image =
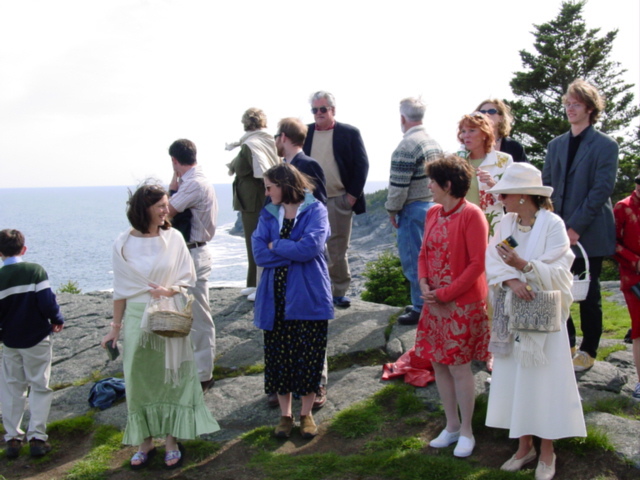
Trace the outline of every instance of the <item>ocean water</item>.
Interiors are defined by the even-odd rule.
[[[51,287],[55,290],[69,281],[77,282],[83,293],[111,289],[113,276],[111,261],[112,245],[117,236],[129,226],[126,216],[126,201],[128,197],[128,187],[124,186],[108,187],[88,187],[0,189],[0,229],[15,228],[23,232],[26,238],[27,251],[24,260],[41,264],[48,271]],[[215,184],[219,208],[216,235],[209,245],[213,258],[213,267],[210,279],[210,286],[244,287],[247,264],[244,238],[228,234],[238,215],[232,208],[232,188],[230,184]],[[365,190],[369,193],[386,187],[386,182],[369,182]]]

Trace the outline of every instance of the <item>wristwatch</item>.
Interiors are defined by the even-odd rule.
[[[530,262],[526,262],[528,263],[522,268],[522,272],[525,273],[529,273],[533,268],[532,264]]]

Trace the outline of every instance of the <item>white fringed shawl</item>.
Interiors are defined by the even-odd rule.
[[[503,285],[504,281],[514,278],[535,286],[541,290],[559,290],[561,294],[561,321],[566,321],[572,301],[571,289],[573,278],[570,269],[574,258],[563,221],[558,216],[547,210],[541,209],[538,214],[526,247],[516,247],[516,251],[522,258],[531,262],[533,270],[526,274],[506,264],[497,251],[496,245],[516,230],[517,215],[513,213],[505,214],[489,244],[486,255],[486,264],[487,278],[492,294],[492,302],[498,298],[499,289],[505,289],[504,305],[494,305],[494,312],[504,311],[508,318],[511,311],[511,299],[513,294],[511,289]],[[514,332],[509,332],[496,314],[492,327],[490,351],[498,356],[509,354],[513,348],[514,356],[525,366],[541,365],[547,362],[543,352],[544,346],[548,333],[517,332],[520,342],[514,342]]]
[[[114,243],[112,258],[114,274],[114,289],[113,300],[130,299],[151,291],[150,282],[167,288],[176,287],[190,287],[195,285],[196,275],[194,265],[183,238],[179,232],[171,228],[167,230],[160,230],[160,235],[162,247],[158,253],[151,272],[147,277],[132,267],[127,261],[123,254],[124,245],[129,238],[133,229],[130,228],[121,234]],[[149,330],[147,310],[146,307],[139,327],[143,330],[140,339],[140,344],[156,350],[165,352],[165,383],[172,382],[175,386],[179,381],[179,369],[183,362],[193,360],[193,350],[191,344],[190,336],[168,339],[154,334]]]
[[[273,136],[262,130],[248,131],[240,138],[239,142],[235,142],[227,145],[227,150],[231,150],[243,144],[247,145],[252,152],[254,178],[262,178],[265,171],[278,164],[280,160],[277,154]],[[230,169],[229,174],[233,175],[235,172]]]

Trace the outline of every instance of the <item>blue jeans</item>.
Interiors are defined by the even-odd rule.
[[[417,263],[423,237],[426,214],[429,208],[435,204],[432,202],[414,202],[406,205],[403,208],[397,215],[397,222],[399,227],[397,230],[397,242],[400,259],[404,275],[410,283],[411,291],[411,299],[414,310],[418,312],[422,311],[423,301],[419,284]]]

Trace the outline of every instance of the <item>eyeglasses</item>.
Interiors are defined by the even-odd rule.
[[[574,109],[580,109],[584,105],[580,103],[566,103],[568,104],[564,104],[564,106],[565,110]]]
[[[274,135],[274,139],[276,139],[282,135],[281,131],[280,133]]]
[[[318,108],[317,107],[313,107],[311,110],[311,111],[314,115],[318,113],[318,111],[323,114],[327,113],[328,109],[328,107],[323,106]]]
[[[498,113],[499,113],[497,109],[491,108],[492,109],[484,110],[479,110],[480,113],[485,114],[494,115]]]

